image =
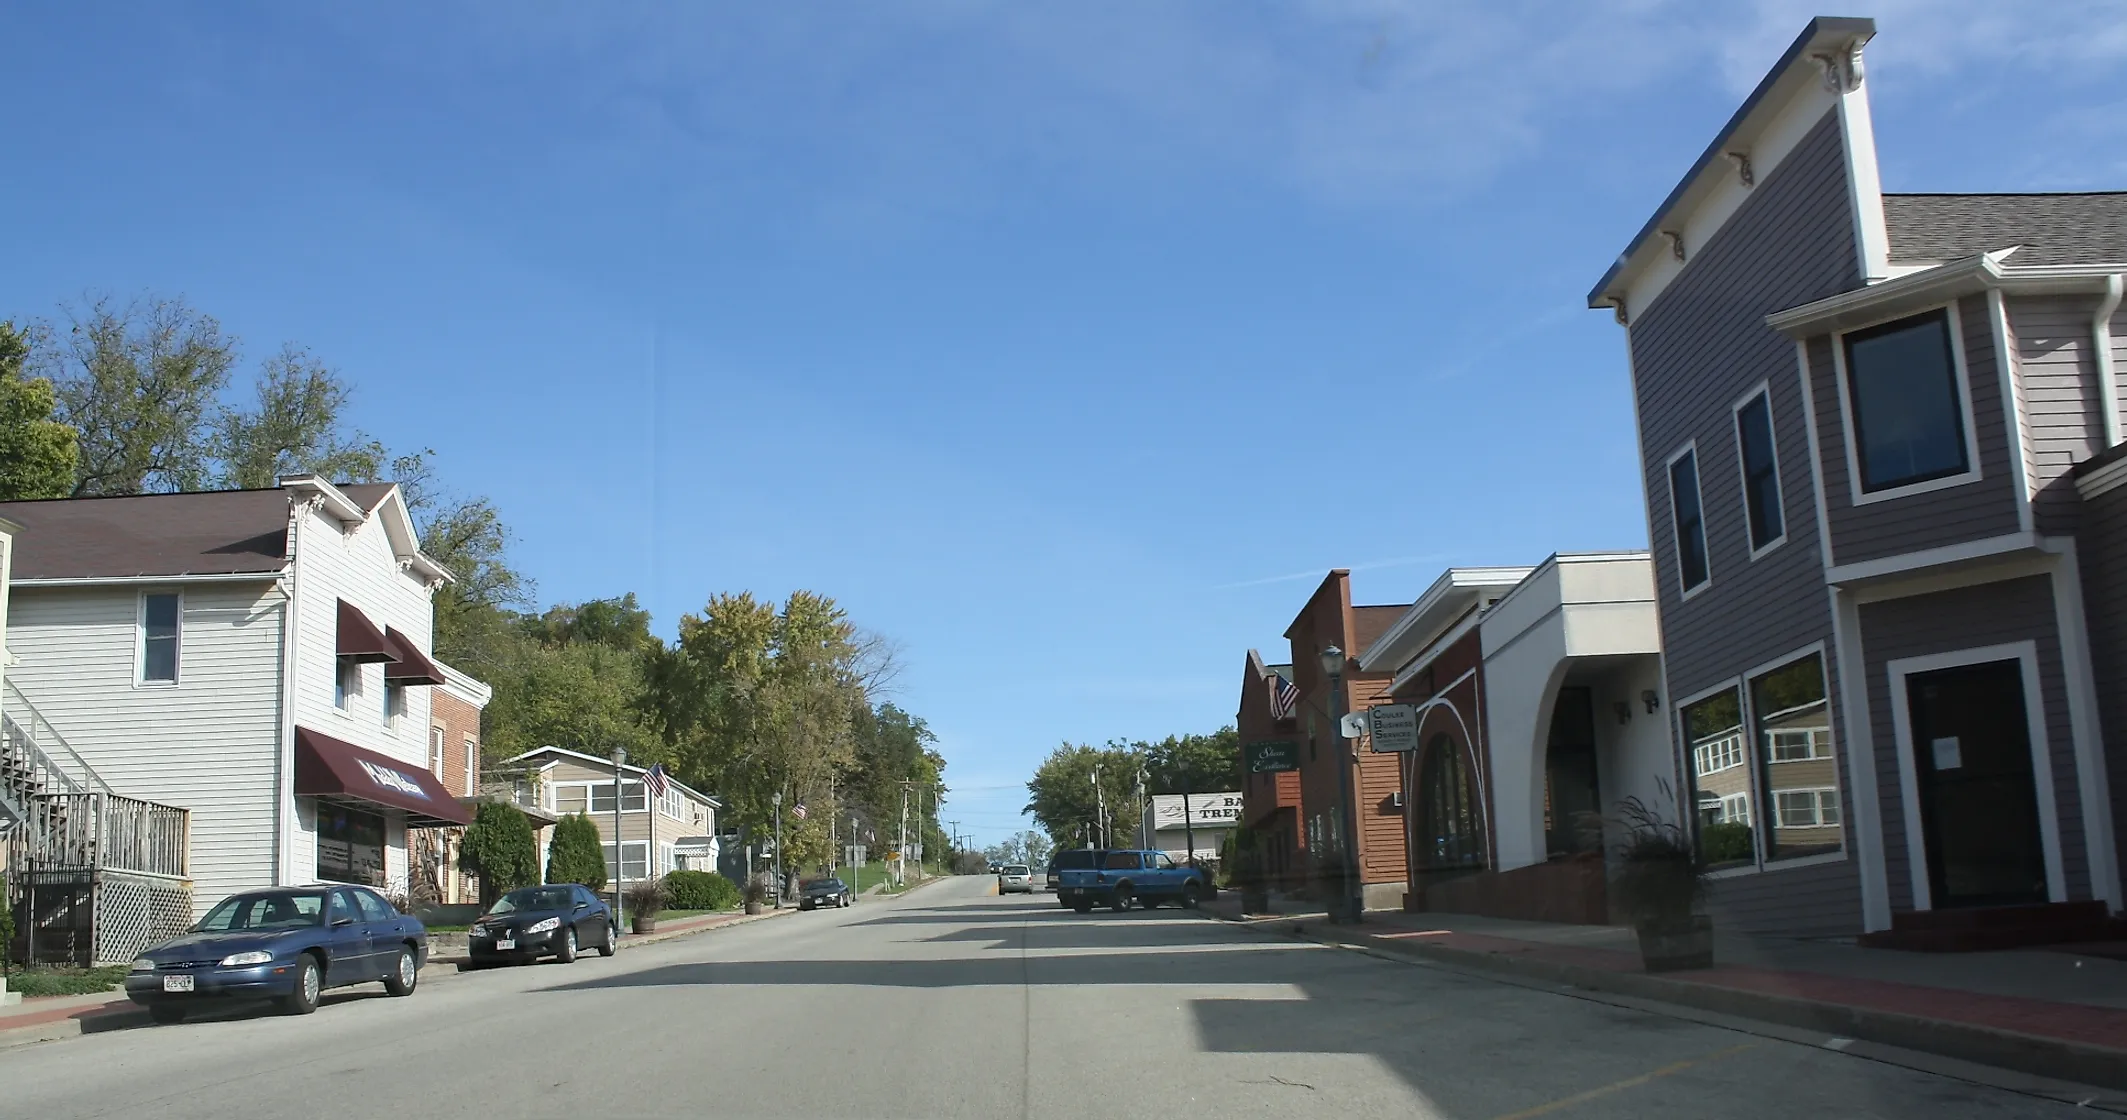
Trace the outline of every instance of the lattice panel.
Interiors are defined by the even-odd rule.
[[[191,888],[182,884],[105,872],[97,892],[96,935],[96,963],[111,964],[131,962],[144,948],[182,933],[192,922]]]

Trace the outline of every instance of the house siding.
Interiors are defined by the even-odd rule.
[[[244,584],[195,584],[181,587],[73,588],[16,587],[11,591],[8,644],[20,661],[9,675],[56,730],[119,794],[190,809],[190,865],[196,913],[231,892],[276,883],[275,850],[280,697],[278,688],[284,599],[270,580]],[[178,683],[168,686],[137,686],[138,617],[143,590],[174,590],[182,593]]]
[[[623,842],[655,840],[661,849],[668,849],[682,836],[714,835],[715,819],[713,809],[703,802],[687,796],[690,819],[683,821],[657,811],[653,798],[651,811],[621,811],[618,833]],[[612,769],[564,757],[543,768],[540,774],[542,805],[550,812],[557,812],[552,790],[556,783],[591,782],[611,785]],[[614,813],[606,811],[589,814],[603,842],[613,842],[615,835]],[[623,779],[629,782],[641,781],[641,775],[630,774]]]
[[[335,705],[337,658],[337,603],[344,598],[381,627],[395,627],[425,653],[432,648],[432,603],[423,581],[400,567],[384,527],[376,516],[348,530],[319,510],[300,513],[294,565],[298,597],[295,703],[296,723],[387,756],[427,769],[427,733],[431,720],[431,686],[407,687],[404,716],[388,725],[383,717],[385,698],[384,665],[361,666],[361,691],[344,711]]]
[[[2056,804],[2063,871],[2070,900],[2092,897],[2077,780],[2077,770],[2051,578],[2040,574],[1946,591],[1863,604],[1858,609],[1877,752],[1877,783],[1889,897],[1893,910],[1913,908],[1912,875],[1914,861],[1925,856],[1908,850],[1900,768],[1887,663],[1898,659],[2029,640],[2036,644],[2041,696],[2025,700],[2041,706],[2048,741],[2050,773],[2037,776],[2041,783],[2050,782]]]
[[[2002,396],[2002,379],[1986,296],[1968,296],[1957,303],[1981,477],[1974,481],[1940,490],[1861,505],[1853,504],[1845,440],[1845,416],[1829,339],[1810,340],[1812,380],[1834,564],[1844,565],[2018,532],[2019,528],[2017,482],[2012,471],[2012,456],[2021,453],[2012,443],[2009,413]]]
[[[2083,526],[2078,545],[2094,675],[2109,783],[2117,858],[2114,866],[2127,867],[2127,830],[2118,826],[2127,820],[2127,691],[2118,684],[2127,677],[2127,486],[2120,486],[2083,498]]]
[[[2071,533],[2081,524],[2081,504],[2069,473],[2075,465],[2104,450],[2104,429],[2093,349],[2092,322],[2098,300],[2092,296],[2007,297],[2004,308],[2018,358],[2025,417],[2032,452],[2030,477],[2034,496],[2034,525],[2041,534]]]
[[[1323,582],[1286,632],[1299,695],[1297,740],[1302,744],[1301,797],[1307,815],[1333,817],[1344,803],[1339,765],[1345,748],[1329,718],[1330,689],[1319,664],[1319,652],[1333,643],[1351,655],[1364,646],[1355,617],[1365,611],[1376,633],[1401,613],[1401,608],[1350,606],[1348,574],[1339,569]],[[1358,821],[1356,832],[1361,878],[1367,885],[1406,881],[1400,812],[1386,812],[1383,806],[1401,786],[1399,756],[1360,752],[1353,785]],[[1346,674],[1341,679],[1340,711],[1351,712],[1385,701],[1391,674]],[[1307,820],[1303,816],[1301,826],[1304,838]]]

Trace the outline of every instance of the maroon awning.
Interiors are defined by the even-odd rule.
[[[389,662],[394,656],[385,633],[352,604],[343,599],[338,601],[336,652],[340,659],[364,663]]]
[[[404,810],[410,827],[471,824],[471,816],[428,770],[417,764],[394,759],[306,728],[297,727],[294,787],[295,795],[361,802]]]
[[[387,628],[386,640],[391,649],[392,659],[386,663],[384,673],[387,683],[403,685],[443,685],[445,681],[437,667],[409,638],[395,628]]]

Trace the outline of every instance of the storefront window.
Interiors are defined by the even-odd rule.
[[[1413,838],[1414,854],[1420,866],[1427,869],[1482,868],[1483,854],[1471,777],[1461,747],[1445,734],[1436,736],[1429,745],[1421,765],[1419,784],[1419,812]]]
[[[318,807],[316,872],[320,880],[355,883],[381,887],[385,881],[385,822],[381,816],[331,803],[320,803]]]
[[[1740,690],[1731,688],[1682,708],[1683,725],[1692,760],[1692,800],[1696,810],[1696,833],[1700,859],[1712,869],[1755,863],[1755,844],[1749,810],[1749,767],[1741,765],[1746,753]]]
[[[1820,656],[1812,654],[1751,680],[1752,713],[1757,727],[1759,787],[1762,792],[1760,819],[1765,825],[1767,861],[1841,851],[1843,834],[1835,752],[1831,734],[1824,676]]]

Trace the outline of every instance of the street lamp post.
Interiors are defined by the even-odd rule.
[[[624,916],[623,890],[624,878],[624,846],[622,834],[622,815],[623,771],[628,756],[624,747],[616,746],[613,751],[614,783],[613,835],[615,856],[614,865],[614,914]]]
[[[1358,839],[1358,819],[1352,772],[1356,764],[1356,740],[1345,738],[1341,724],[1343,700],[1341,684],[1345,658],[1344,652],[1333,644],[1321,651],[1321,664],[1330,684],[1329,709],[1331,732],[1338,744],[1336,754],[1339,770],[1344,832],[1342,857],[1345,885],[1343,902],[1346,920],[1355,923],[1362,921],[1363,898],[1357,849]]]
[[[784,858],[781,809],[783,797],[781,790],[777,790],[771,797],[774,809],[775,851],[772,867],[775,880],[775,907],[779,909],[783,906],[784,883]]]

